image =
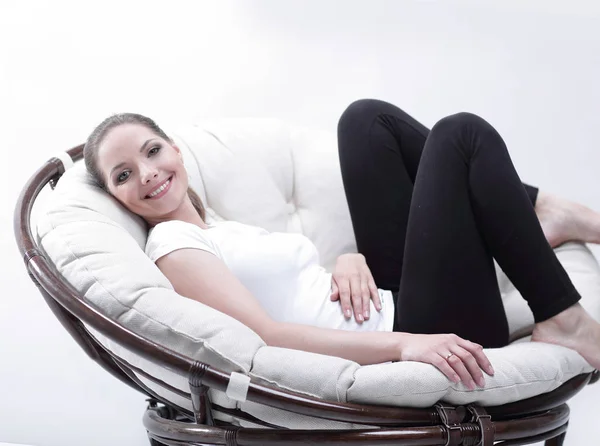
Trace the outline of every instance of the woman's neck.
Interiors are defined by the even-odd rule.
[[[150,227],[153,227],[162,222],[177,220],[182,221],[196,225],[203,229],[208,229],[208,226],[202,218],[187,196],[186,196],[179,207],[172,212],[151,221],[147,220]]]

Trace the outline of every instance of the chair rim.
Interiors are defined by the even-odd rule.
[[[120,380],[166,405],[172,405],[153,394],[136,376],[131,367],[102,346],[85,328],[83,324],[89,326],[138,355],[160,366],[168,368],[189,377],[192,403],[195,398],[205,402],[206,387],[225,392],[229,383],[229,374],[223,371],[185,356],[149,340],[110,319],[88,303],[71,284],[66,281],[36,243],[31,230],[31,211],[36,198],[43,188],[49,185],[53,188],[67,169],[59,158],[53,157],[43,164],[29,179],[22,190],[16,203],[13,222],[16,241],[30,277],[62,324],[88,355]],[[246,400],[299,414],[341,422],[370,425],[374,428],[409,426],[437,426],[443,421],[439,409],[435,407],[423,408],[402,407],[333,402],[255,382],[251,379]],[[551,410],[560,406],[587,384],[597,380],[599,374],[595,371],[577,376],[551,392],[505,405],[485,408],[489,414],[500,420]],[[74,163],[82,159],[84,144],[80,144],[66,151]],[[201,408],[194,404],[194,414],[196,421],[206,421],[206,417]]]

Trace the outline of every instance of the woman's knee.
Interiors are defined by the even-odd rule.
[[[467,130],[476,130],[483,129],[487,130],[491,128],[491,125],[485,120],[476,114],[468,112],[461,112],[444,117],[433,126],[432,131],[435,129],[438,131],[461,132]]]
[[[338,131],[346,129],[352,129],[359,125],[365,125],[365,123],[370,123],[379,116],[383,114],[392,114],[405,113],[394,105],[387,102],[375,99],[360,99],[351,103],[343,112],[338,123]]]
[[[441,137],[458,142],[454,147],[458,148],[468,158],[474,154],[481,147],[486,147],[486,150],[494,150],[495,147],[500,147],[503,145],[495,143],[502,141],[502,139],[494,127],[481,117],[475,114],[467,112],[460,112],[443,118],[434,125],[431,131],[431,135],[435,135],[434,138]]]
[[[361,99],[353,102],[345,109],[340,118],[338,124],[338,130],[342,130],[347,127],[352,128],[359,122],[373,119],[373,117],[377,116],[377,111],[378,105],[374,99]]]

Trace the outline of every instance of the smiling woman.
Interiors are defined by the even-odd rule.
[[[400,358],[399,342],[405,337],[399,333],[392,333],[394,306],[391,292],[373,287],[371,297],[368,291],[366,307],[373,310],[371,316],[351,318],[342,311],[342,306],[331,299],[332,275],[319,264],[319,255],[315,246],[308,238],[299,234],[270,233],[260,228],[229,221],[207,226],[203,206],[190,188],[180,149],[151,119],[136,114],[120,114],[106,119],[90,136],[84,148],[85,165],[102,187],[130,211],[142,217],[150,226],[145,252],[165,275],[179,294],[206,304],[235,318],[261,335],[269,344],[347,357],[362,363],[380,363]],[[489,372],[489,362],[475,344],[461,340],[466,349],[473,350],[476,358]],[[364,257],[353,253],[357,265],[368,273]],[[473,372],[481,386],[483,374],[476,364]],[[465,373],[464,381],[472,381]]]
[[[430,131],[394,105],[376,100],[360,100],[348,106],[338,125],[339,156],[343,182],[359,252],[340,255],[332,274],[322,267],[316,246],[305,236],[293,233],[271,233],[261,228],[231,221],[206,224],[203,206],[190,190],[180,148],[150,119],[136,114],[118,114],[105,120],[90,136],[83,150],[87,167],[99,184],[128,210],[142,217],[150,227],[145,252],[171,283],[177,293],[225,313],[250,328],[269,345],[341,357],[364,365],[394,361],[416,361],[432,364],[455,383],[462,382],[469,390],[485,386],[487,376],[495,373],[483,347],[501,347],[509,344],[509,331],[493,264],[494,257],[524,297],[536,317],[532,340],[562,345],[576,350],[595,367],[600,367],[600,326],[578,303],[580,296],[547,241],[534,210],[538,190],[528,194],[516,172],[501,136],[486,120],[467,112],[442,118]]]
[[[205,209],[199,197],[188,185],[188,179],[179,148],[174,143],[154,121],[144,116],[131,113],[124,113],[109,117],[100,124],[88,138],[84,150],[86,167],[101,187],[112,195],[127,208],[144,218],[151,227],[165,220],[181,220],[204,226]]]

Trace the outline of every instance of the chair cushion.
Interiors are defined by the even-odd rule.
[[[134,332],[180,353],[226,371],[245,373],[259,381],[333,401],[425,407],[441,399],[458,404],[477,402],[484,405],[504,404],[550,391],[574,376],[593,370],[576,352],[557,346],[527,342],[486,351],[496,370],[495,377],[488,377],[484,389],[471,392],[449,381],[433,366],[415,362],[402,362],[363,366],[340,358],[267,346],[258,335],[237,321],[209,307],[178,295],[160,271],[145,255],[146,224],[93,184],[82,163],[78,162],[63,175],[54,191],[46,195],[43,208],[38,217],[37,232],[43,249],[62,275],[95,307]],[[326,266],[331,268],[337,256],[356,249],[340,177],[335,138],[331,135],[300,128],[277,121],[252,119],[206,123],[171,133],[182,151],[191,184],[206,202],[210,218],[235,220],[264,227],[269,230],[302,232],[314,241]],[[600,270],[591,252],[583,244],[569,243],[557,249],[557,255],[583,296],[582,304],[600,320]],[[213,402],[225,407],[238,407],[266,421],[296,428],[351,428],[360,426],[317,419],[230,399],[222,392],[211,391]],[[96,331],[91,330],[100,342],[123,359],[181,390],[188,391],[187,379],[139,357]],[[533,320],[530,311],[503,273],[498,270],[499,281],[513,333],[526,332]],[[190,409],[186,400],[170,392],[156,389],[157,393],[174,403]],[[217,413],[217,419],[232,420],[228,415]],[[150,388],[157,389],[153,383],[140,377]]]
[[[182,128],[170,133],[179,147],[189,155],[187,161],[188,171],[194,170],[189,183],[199,194],[208,208],[209,215],[216,220],[225,219],[262,227],[270,231],[296,232],[305,234],[317,247],[323,266],[331,271],[340,253],[357,251],[342,182],[335,136],[329,133],[292,125],[273,119],[231,119],[216,121],[207,121],[198,126]]]

